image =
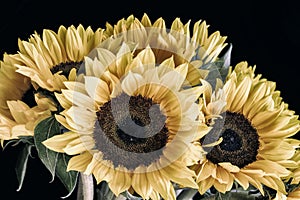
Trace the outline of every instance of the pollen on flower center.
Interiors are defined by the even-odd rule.
[[[222,113],[223,117],[216,120],[212,130],[209,132],[202,142],[203,144],[207,144],[217,140],[220,137],[222,137],[222,142],[218,145],[211,148],[204,148],[208,153],[206,158],[215,164],[222,162],[228,162],[241,168],[255,161],[258,153],[259,144],[258,135],[256,130],[246,118],[242,114],[226,111],[228,112]]]
[[[112,161],[115,166],[121,165],[129,169],[133,169],[141,165],[147,166],[162,155],[162,151],[167,142],[168,136],[168,129],[165,124],[166,118],[161,112],[158,104],[156,104],[149,98],[142,97],[141,95],[137,96],[129,96],[123,93],[121,95],[104,104],[97,113],[99,128],[95,128],[94,137],[96,144],[96,148],[102,151],[105,159]]]
[[[75,68],[76,70],[80,70],[79,69],[81,66],[83,62],[84,61],[77,62],[71,61],[69,62],[65,62],[58,64],[57,65],[52,67],[51,70],[52,74],[54,74],[60,71],[62,71],[62,73],[61,74],[67,77],[68,77],[69,73],[71,70],[71,69]]]

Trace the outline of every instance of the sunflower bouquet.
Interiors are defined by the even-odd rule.
[[[107,23],[105,27],[94,30],[90,27],[85,28],[81,25],[68,27],[60,26],[57,32],[45,29],[41,35],[34,32],[27,41],[18,40],[19,51],[15,54],[4,54],[0,69],[0,140],[3,148],[9,145],[22,145],[22,151],[16,167],[16,175],[21,189],[26,172],[27,162],[33,149],[37,151],[38,157],[48,170],[52,179],[59,178],[69,193],[66,198],[77,189],[77,198],[86,200],[99,199],[187,199],[300,199],[300,142],[295,136],[300,129],[298,117],[281,98],[274,82],[266,80],[261,74],[255,74],[255,66],[250,66],[244,61],[232,66],[230,62],[232,47],[225,42],[226,38],[218,32],[208,34],[208,25],[203,21],[182,23],[177,17],[168,29],[164,20],[160,18],[152,22],[145,13],[141,19],[131,16],[120,20],[114,25]]]

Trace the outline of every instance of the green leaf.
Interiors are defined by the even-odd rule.
[[[45,119],[39,123],[36,127],[34,131],[34,138],[35,144],[38,154],[39,157],[42,162],[46,167],[48,169],[52,176],[52,178],[51,183],[54,179],[55,175],[55,171],[58,155],[58,153],[51,150],[47,148],[41,143],[51,137],[60,133],[60,128],[59,124],[56,120],[55,117],[52,116],[46,119]]]
[[[70,194],[62,198],[67,198],[71,194],[75,188],[77,181],[78,176],[78,172],[73,171],[67,172],[67,167],[70,156],[61,153],[55,152],[45,147],[42,142],[60,133],[61,132],[60,125],[57,121],[54,116],[52,116],[40,122],[36,127],[34,131],[34,138],[39,157],[43,163],[52,175],[52,182],[56,175],[66,188]]]
[[[74,190],[75,189],[78,177],[78,172],[74,171],[71,171],[67,172],[67,166],[69,161],[71,157],[66,154],[60,153],[59,152],[58,156],[56,168],[56,174],[57,176],[69,192],[65,197],[61,197],[64,198],[66,198],[70,196]]]
[[[17,191],[20,191],[22,187],[26,172],[28,160],[28,158],[31,154],[31,149],[34,145],[26,143],[23,148],[20,154],[19,155],[16,165],[16,169],[15,167],[17,178],[19,183],[19,187],[18,187]]]

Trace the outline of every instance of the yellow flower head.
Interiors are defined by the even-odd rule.
[[[250,184],[259,189],[262,194],[264,193],[262,185],[269,187],[284,194],[286,193],[284,184],[282,178],[290,176],[291,172],[288,168],[297,164],[292,159],[295,152],[295,147],[288,138],[292,136],[298,132],[300,127],[298,116],[292,111],[288,109],[288,105],[282,101],[279,91],[275,91],[275,83],[261,78],[261,75],[255,76],[254,72],[255,68],[249,67],[246,62],[241,62],[235,66],[234,70],[229,72],[225,84],[212,95],[212,91],[208,83],[202,81],[206,91],[204,97],[204,104],[203,109],[207,117],[207,123],[213,128],[201,142],[207,152],[206,158],[193,168],[197,171],[197,179],[200,194],[205,193],[209,188],[213,186],[219,191],[223,193],[231,189],[234,181],[240,184],[244,189],[248,188]],[[216,144],[214,147],[209,147],[210,142]]]
[[[18,69],[17,72],[28,77],[36,84],[36,88],[41,87],[49,91],[59,91],[63,88],[65,88],[63,82],[69,80],[74,80],[76,75],[76,70],[80,68],[83,58],[89,54],[91,50],[98,46],[103,40],[103,30],[99,28],[95,32],[89,27],[85,29],[81,24],[77,28],[73,26],[66,28],[64,26],[60,26],[57,33],[51,30],[44,29],[42,37],[37,33],[35,33],[30,37],[28,41],[23,41],[19,40],[19,50],[18,59],[24,64],[17,64]]]
[[[63,134],[55,136],[43,142],[48,148],[58,152],[63,152],[73,156],[68,164],[68,170],[74,170],[94,175],[98,183],[105,180],[115,195],[130,189],[146,199],[159,199],[159,195],[166,199],[176,199],[173,182],[185,187],[196,188],[195,173],[187,167],[197,163],[202,156],[202,148],[193,141],[210,130],[203,124],[202,132],[198,132],[198,124],[204,121],[195,101],[200,96],[202,89],[198,87],[183,90],[182,87],[187,75],[188,69],[187,63],[175,67],[173,56],[157,64],[154,53],[149,46],[136,54],[131,52],[130,47],[124,43],[116,54],[104,48],[99,48],[97,57],[93,59],[86,57],[85,62],[85,76],[75,82],[65,82],[67,89],[63,89],[61,94],[56,95],[59,101],[66,109],[55,118],[70,131]]]
[[[110,49],[119,50],[115,47],[120,47],[120,44],[124,41],[129,45],[133,45],[136,49],[135,53],[137,53],[149,46],[150,46],[154,54],[158,64],[170,57],[173,56],[174,61],[176,66],[188,62],[188,72],[187,79],[189,85],[196,85],[200,83],[199,79],[203,78],[207,75],[207,71],[199,68],[204,65],[216,61],[221,52],[228,43],[225,43],[226,37],[220,35],[219,30],[209,35],[208,26],[205,21],[200,20],[191,25],[191,21],[189,21],[185,24],[181,22],[180,18],[176,18],[171,24],[170,30],[167,28],[164,19],[160,18],[152,23],[148,16],[144,14],[141,20],[138,19],[132,15],[125,19],[119,20],[116,25],[110,25],[108,22],[104,34],[107,39],[104,43],[105,45],[113,47]],[[111,44],[111,41],[118,39],[119,43]]]
[[[28,78],[20,74],[16,73],[16,67],[12,64],[22,64],[16,59],[16,55],[12,55],[4,54],[4,60],[0,62],[0,81],[1,79],[0,88],[0,140],[3,147],[4,140],[16,139],[20,136],[32,136],[34,129],[35,125],[41,120],[51,115],[51,111],[55,111],[56,109],[55,105],[49,99],[37,94],[34,95],[32,87]]]

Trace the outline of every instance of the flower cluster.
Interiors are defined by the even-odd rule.
[[[160,18],[152,22],[145,13],[140,20],[133,16],[120,20],[114,25],[107,23],[106,27],[94,31],[91,27],[85,28],[81,25],[67,27],[61,26],[58,31],[44,30],[41,36],[36,32],[26,41],[19,40],[17,54],[4,54],[0,69],[0,140],[3,147],[16,143],[25,147],[20,169],[26,169],[26,161],[33,146],[37,150],[39,157],[54,179],[57,176],[71,193],[79,183],[86,199],[100,199],[104,196],[108,196],[112,199],[123,197],[129,199],[160,199],[217,198],[245,199],[246,196],[261,199],[300,199],[300,141],[294,137],[300,129],[300,122],[295,114],[282,99],[275,83],[255,74],[255,66],[249,66],[245,60],[232,67],[230,60],[232,46],[226,43],[226,37],[220,35],[219,31],[209,34],[207,22],[201,20],[191,25],[190,21],[184,24],[177,17],[167,30],[165,20]],[[20,189],[24,179],[25,173],[19,173]]]

